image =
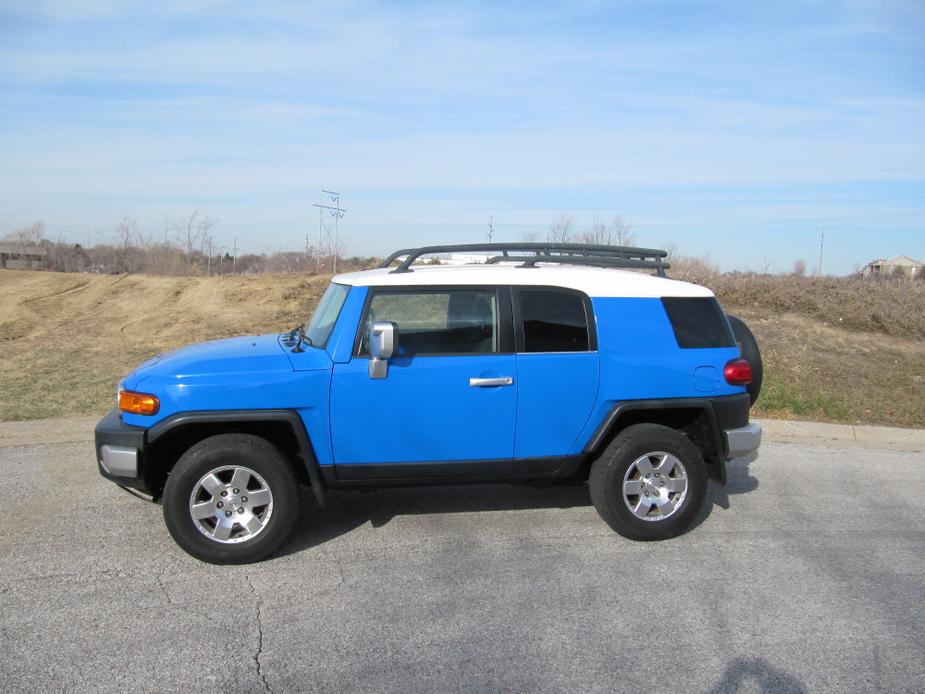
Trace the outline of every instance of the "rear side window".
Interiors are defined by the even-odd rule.
[[[679,348],[714,348],[735,347],[735,340],[726,316],[715,297],[665,297],[662,301],[672,326]]]
[[[523,322],[524,352],[568,352],[589,350],[589,333],[584,301],[578,295],[562,292],[535,290],[520,291]]]

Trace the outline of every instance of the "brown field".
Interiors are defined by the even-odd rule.
[[[205,278],[0,271],[0,421],[82,414],[102,414],[112,406],[118,379],[148,356],[189,343],[239,334],[283,331],[306,319],[329,278],[294,274]],[[713,275],[699,280],[716,290],[727,309],[748,321],[763,348],[766,371],[765,389],[755,411],[756,415],[829,421],[925,427],[925,296],[922,286],[836,280]]]

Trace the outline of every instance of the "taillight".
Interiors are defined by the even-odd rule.
[[[752,372],[750,363],[745,359],[739,358],[730,361],[725,365],[724,374],[726,380],[728,384],[742,386],[749,384],[752,379]]]
[[[144,415],[152,415],[157,413],[159,409],[159,399],[153,395],[123,390],[119,392],[119,408],[123,411],[128,413]]]

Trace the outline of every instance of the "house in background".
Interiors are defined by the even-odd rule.
[[[923,272],[923,267],[925,267],[925,262],[917,260],[905,255],[900,255],[887,259],[879,259],[871,262],[861,270],[861,275],[865,277],[890,276],[905,276],[911,278],[918,278]]]
[[[0,268],[7,269],[26,269],[39,270],[44,269],[47,250],[39,245],[10,242],[1,242],[0,247]]]

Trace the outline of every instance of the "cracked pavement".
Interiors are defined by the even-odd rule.
[[[925,690],[925,465],[920,453],[767,442],[756,458],[733,462],[726,491],[711,487],[708,507],[691,533],[664,543],[632,543],[613,534],[596,515],[584,486],[471,486],[330,493],[328,510],[318,510],[310,493],[302,493],[302,522],[280,555],[255,566],[215,567],[191,559],[174,545],[164,527],[159,506],[140,501],[97,476],[89,429],[86,441],[21,445],[0,444],[0,687],[5,691],[402,691],[599,691],[648,689],[694,691]]]

